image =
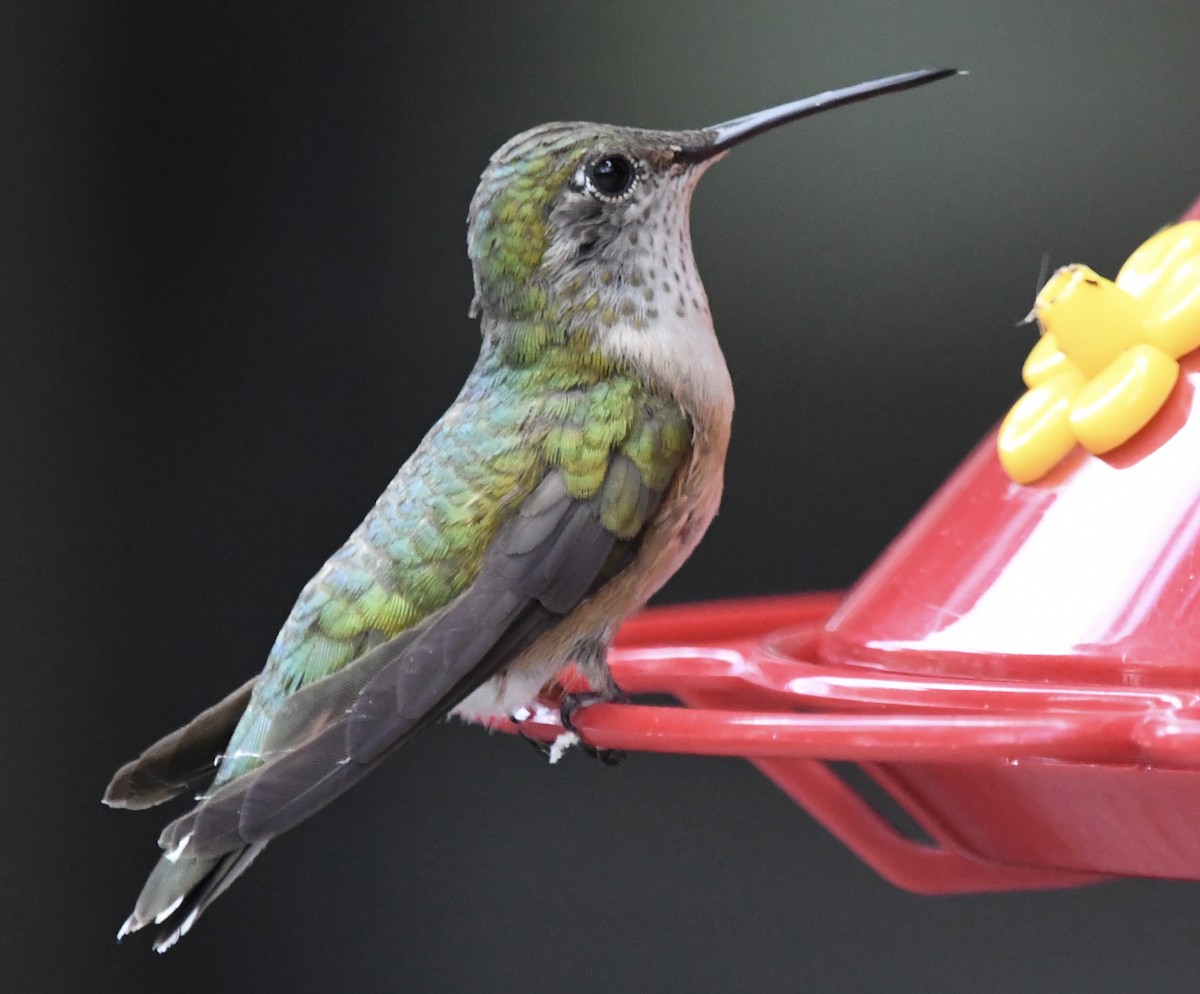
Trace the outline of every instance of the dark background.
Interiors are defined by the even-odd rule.
[[[1122,2],[621,2],[238,4],[0,6],[0,246],[5,682],[0,708],[0,986],[9,991],[414,991],[1194,992],[1200,982],[1200,885],[1133,881],[1070,892],[921,899],[884,884],[742,761],[638,756],[612,771],[576,755],[550,770],[522,742],[443,724],[334,806],[277,843],[171,955],[156,958],[142,938],[112,942],[153,859],[162,815],[109,812],[98,801],[111,769],[255,672],[298,589],[349,531],[457,389],[478,348],[463,241],[466,206],[486,157],[510,134],[546,119],[579,118],[664,127],[703,125],[829,87],[933,63],[966,66],[972,75],[796,125],[739,149],[702,181],[693,212],[696,252],[739,395],[724,512],[663,601],[848,586],[1020,391],[1019,368],[1033,333],[1013,326],[1031,304],[1043,251],[1054,265],[1082,259],[1109,276],[1142,238],[1200,194],[1195,0]]]

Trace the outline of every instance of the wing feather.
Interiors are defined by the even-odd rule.
[[[217,704],[200,713],[186,725],[156,742],[135,759],[121,767],[113,777],[105,792],[104,803],[112,807],[140,810],[162,803],[188,790],[197,790],[212,779],[215,760],[228,741],[234,728],[245,709],[257,679],[257,675]]]
[[[471,586],[450,605],[415,628],[365,654],[337,674],[309,685],[289,700],[267,732],[264,764],[215,791],[191,812],[168,826],[159,841],[162,848],[194,858],[211,858],[276,836],[318,810],[364,775],[387,754],[446,713],[576,605],[603,577],[604,567],[620,540],[602,524],[599,499],[579,500],[568,494],[558,471],[552,471],[529,498],[534,515],[516,514],[502,529]],[[530,543],[531,526],[540,540]]]

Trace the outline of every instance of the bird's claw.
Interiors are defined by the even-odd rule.
[[[579,739],[579,745],[586,754],[607,766],[615,766],[627,756],[626,750],[612,749],[599,749],[586,743],[581,734],[573,723],[572,718],[581,708],[585,708],[597,703],[629,703],[630,699],[617,688],[605,691],[590,691],[563,694],[560,703],[560,721],[564,729],[575,734]]]
[[[516,732],[519,737],[530,744],[542,757],[547,758],[551,757],[552,747],[551,743],[539,739],[525,733],[520,727],[529,716],[529,712],[523,708],[522,710],[509,715],[509,719],[516,727]]]
[[[519,730],[516,732],[522,739],[530,744],[542,757],[547,758],[551,757],[551,743],[538,739]]]

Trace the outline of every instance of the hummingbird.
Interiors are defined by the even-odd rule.
[[[452,713],[471,719],[513,715],[572,662],[592,689],[582,703],[621,699],[605,657],[620,622],[649,599],[692,553],[718,510],[735,401],[691,247],[689,208],[698,177],[733,146],[792,120],[954,75],[956,69],[925,69],[823,93],[698,130],[661,131],[585,123],[549,123],[518,134],[491,156],[468,213],[468,249],[475,287],[470,313],[481,322],[481,352],[458,397],[406,461],[360,525],[305,586],[270,650],[262,673],[121,768],[103,798],[111,806],[140,810],[197,790],[195,806],[161,832],[161,854],[118,937],[158,924],[157,951],[169,949],[275,838],[319,810],[430,724]]]

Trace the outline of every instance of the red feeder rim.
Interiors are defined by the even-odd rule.
[[[1161,717],[1179,710],[1178,696],[1136,692],[1115,693],[1093,687],[1032,688],[1020,685],[859,674],[834,670],[789,658],[795,649],[814,645],[840,598],[834,594],[811,594],[651,609],[627,622],[609,658],[617,683],[630,694],[672,694],[687,708],[602,703],[578,711],[573,720],[584,740],[595,748],[745,757],[884,878],[908,890],[928,894],[1070,886],[1097,880],[1099,876],[1044,867],[994,864],[972,853],[881,765],[902,762],[967,764],[1010,763],[1026,758],[1105,763],[1180,755]],[[826,764],[836,759],[860,762],[934,843],[909,839]],[[548,701],[518,726],[523,735],[549,742],[562,733],[557,706]],[[829,705],[831,699],[849,707],[844,713],[805,713],[802,709]],[[991,713],[981,715],[978,705],[990,695]],[[514,722],[499,722],[496,727],[516,732]],[[1192,757],[1200,766],[1200,749],[1193,748]]]

